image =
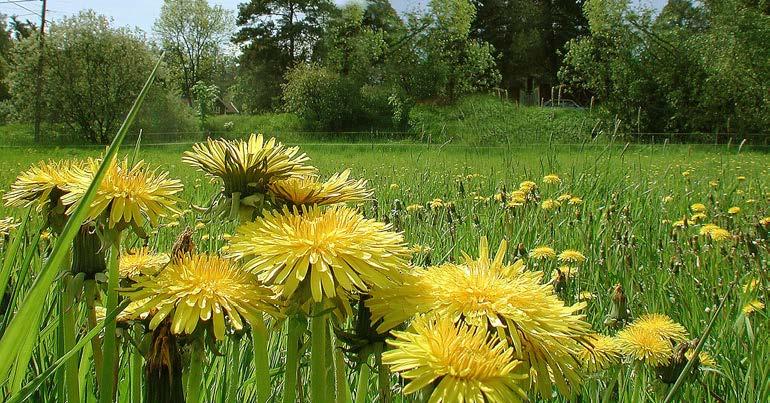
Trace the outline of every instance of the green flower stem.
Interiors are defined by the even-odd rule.
[[[311,366],[310,370],[311,378],[311,402],[323,402],[327,400],[326,387],[327,380],[326,375],[326,366],[327,348],[326,339],[327,315],[324,311],[324,306],[322,302],[314,304],[313,316],[311,319]]]
[[[233,192],[231,196],[231,202],[230,219],[235,220],[239,218],[240,202],[240,192]]]
[[[254,362],[256,376],[258,400],[259,403],[267,403],[271,393],[271,387],[270,370],[268,350],[268,332],[263,319],[261,322],[253,324],[252,331]]]
[[[240,382],[240,357],[241,353],[240,348],[241,343],[241,338],[232,338],[231,343],[231,348],[229,356],[227,372],[227,391],[225,401],[228,402],[233,402],[237,401],[237,396],[238,386]],[[254,354],[257,355],[256,344]]]
[[[87,316],[88,330],[90,331],[97,326],[95,304],[97,293],[96,288],[96,284],[94,280],[85,280],[85,290],[84,292],[87,305]],[[94,365],[97,385],[101,385],[102,381],[101,381],[103,361],[101,342],[99,337],[95,337],[91,339],[92,348],[92,352],[94,359]]]
[[[114,378],[116,374],[116,368],[119,354],[116,336],[116,323],[114,319],[105,323],[105,329],[103,346],[103,361],[99,400],[100,403],[108,403],[114,400],[115,385]],[[116,309],[118,302],[119,257],[120,249],[121,232],[116,230],[108,230],[106,234],[106,239],[110,244],[110,252],[108,266],[108,283],[106,295],[106,312],[111,312]]]
[[[143,357],[138,345],[133,353],[131,359],[130,371],[131,397],[133,403],[141,403],[142,399]],[[143,341],[144,329],[142,323],[135,323],[133,327],[134,333],[134,338],[135,342],[141,344]]]
[[[383,343],[377,343],[375,346],[375,362],[378,369],[378,386],[380,401],[383,402],[391,402],[390,389],[390,375],[388,369],[382,362],[382,357]]]
[[[204,348],[203,344],[200,340],[196,339],[192,345],[190,357],[190,365],[187,380],[187,384],[186,403],[196,403],[200,401],[200,396],[202,385],[204,354]]]
[[[356,394],[355,403],[365,403],[368,394],[368,390],[370,374],[370,367],[368,364],[368,355],[367,358],[363,359],[359,366],[358,377],[356,389]]]
[[[299,347],[306,325],[302,318],[292,314],[287,320],[286,362],[284,380],[283,403],[295,403],[296,399],[297,386],[299,363],[300,359],[299,352]]]
[[[65,352],[70,351],[74,347],[77,330],[79,322],[76,314],[77,304],[75,299],[77,291],[74,277],[70,275],[65,277],[65,288],[63,309],[62,313],[63,331],[63,347]],[[65,376],[67,399],[70,402],[80,402],[80,393],[78,360],[76,355],[65,363]]]
[[[350,387],[348,383],[345,371],[346,367],[344,356],[343,352],[341,348],[334,348],[333,355],[335,363],[335,370],[334,374],[337,394],[337,402],[344,403],[352,402],[352,397]]]

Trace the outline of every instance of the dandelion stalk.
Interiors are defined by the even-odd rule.
[[[334,371],[337,396],[337,401],[341,403],[351,402],[352,398],[350,389],[345,372],[346,367],[343,352],[340,348],[336,348],[333,354],[335,362],[335,373]]]
[[[200,395],[202,383],[204,352],[204,347],[199,339],[196,339],[193,344],[190,357],[190,365],[187,380],[187,385],[186,402],[191,403],[195,403],[200,401]]]
[[[142,378],[143,358],[140,349],[140,344],[137,344],[135,351],[131,358],[130,377],[132,402],[137,403],[142,403]],[[134,336],[136,343],[142,343],[144,330],[142,323],[137,323],[133,325]]]
[[[108,403],[114,400],[114,385],[113,378],[116,374],[115,368],[118,364],[118,359],[119,354],[116,336],[116,322],[113,320],[105,324],[104,342],[102,347],[103,355],[102,375],[101,378],[103,382],[100,385],[100,403]],[[108,267],[108,283],[106,295],[106,311],[110,312],[114,311],[118,304],[119,257],[120,249],[121,232],[117,230],[107,230],[107,240],[110,244],[110,251]]]
[[[240,348],[241,337],[234,337],[232,340],[228,366],[227,371],[227,391],[225,401],[230,402],[237,401],[237,397],[238,385],[240,381],[240,357],[241,353]],[[258,353],[257,351],[256,340],[255,342],[254,350],[255,358]],[[257,382],[260,383],[260,378],[257,374]],[[258,393],[262,393],[261,392],[258,388]]]
[[[78,324],[77,316],[75,312],[77,305],[75,300],[76,292],[76,282],[74,277],[70,275],[65,278],[65,289],[63,309],[62,313],[63,331],[63,343],[64,351],[70,351],[75,344],[75,340]],[[72,357],[65,365],[65,377],[67,397],[68,401],[73,402],[80,402],[78,370],[78,362],[77,357]]]
[[[267,403],[269,399],[271,390],[271,386],[269,368],[268,341],[268,333],[263,319],[262,321],[253,324],[252,330],[254,362],[257,384],[258,403]]]
[[[326,340],[327,315],[324,311],[323,302],[316,302],[314,306],[313,315],[311,321],[311,401],[316,402],[322,402],[326,400],[326,359],[327,355],[326,346]]]
[[[299,363],[300,358],[299,353],[299,346],[305,327],[304,320],[296,315],[292,315],[287,319],[286,365],[284,377],[284,382],[283,403],[293,403],[297,400],[296,398]]]
[[[365,403],[368,392],[370,372],[370,368],[368,364],[368,356],[364,359],[363,359],[359,366],[358,377],[356,389],[356,394],[355,403]]]
[[[87,322],[89,331],[90,331],[97,327],[97,322],[95,309],[96,295],[96,285],[94,280],[87,280],[84,284],[84,291],[87,307]],[[93,337],[91,341],[97,385],[101,385],[102,381],[101,374],[102,376],[103,358],[100,337]]]

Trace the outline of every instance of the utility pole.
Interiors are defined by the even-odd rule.
[[[37,69],[36,94],[35,101],[34,138],[35,142],[40,142],[41,138],[42,102],[44,62],[45,62],[45,30],[46,18],[47,0],[42,0],[41,21],[39,35],[39,57]]]

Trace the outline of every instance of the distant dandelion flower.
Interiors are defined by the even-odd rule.
[[[708,216],[704,213],[696,213],[692,215],[689,220],[694,223],[697,223],[702,221],[706,219],[707,217]]]
[[[406,207],[407,212],[411,213],[415,213],[424,210],[425,207],[423,205],[419,204],[411,204]]]
[[[595,295],[592,293],[588,291],[583,291],[579,293],[578,298],[579,301],[589,301],[595,298]]]
[[[142,275],[154,275],[170,261],[169,256],[164,254],[158,254],[152,253],[146,248],[142,248],[135,250],[131,250],[126,253],[121,253],[119,259],[119,273],[121,278],[134,279]]]
[[[298,291],[301,305],[310,297],[316,302],[335,297],[339,288],[347,292],[368,291],[371,286],[381,287],[390,284],[408,264],[409,252],[402,235],[391,231],[391,226],[377,221],[365,218],[355,210],[347,207],[337,207],[324,210],[317,207],[291,210],[286,208],[282,211],[265,212],[264,217],[240,226],[229,242],[227,254],[245,262],[244,269],[258,274],[268,284],[281,287],[281,295],[289,300]]]
[[[741,208],[736,206],[732,207],[731,206],[728,210],[728,214],[732,215],[736,215],[740,213],[741,212]]]
[[[561,180],[559,176],[555,174],[550,174],[543,177],[543,182],[550,185],[560,184]]]
[[[746,180],[746,177],[744,176],[737,176],[736,180],[737,179],[740,183],[741,182]]]
[[[673,200],[673,196],[669,195],[662,197],[662,203],[666,204],[671,202]]]
[[[714,228],[708,232],[708,236],[713,240],[717,242],[723,241],[728,239],[731,237],[731,233],[727,230],[722,228]]]
[[[744,314],[748,316],[752,314],[765,308],[765,304],[760,301],[761,300],[755,299],[754,299],[743,306],[742,311]]]
[[[148,170],[142,160],[132,166],[127,158],[119,162],[113,159],[89,207],[88,218],[95,219],[102,216],[111,228],[118,226],[128,226],[134,224],[141,227],[147,219],[154,226],[158,226],[160,218],[179,213],[174,206],[181,200],[176,195],[182,191],[183,187],[180,181],[168,178],[168,173]],[[73,211],[88,189],[101,162],[97,160],[90,160],[89,165],[84,174],[76,176],[73,182],[64,187],[68,192],[62,199],[65,204],[71,204],[69,210]]]
[[[700,366],[712,368],[717,368],[717,363],[715,359],[707,352],[702,351],[698,353],[699,364]],[[694,358],[694,348],[689,349],[685,352],[685,356],[689,362]]]
[[[559,261],[567,263],[579,264],[584,262],[586,258],[581,252],[574,250],[563,250],[558,256]]]
[[[518,189],[526,194],[529,193],[537,188],[537,184],[535,182],[531,181],[523,181],[525,182],[521,182]]]
[[[558,197],[557,198],[556,200],[563,203],[569,201],[572,197],[572,195],[568,194],[563,194]]]
[[[444,202],[443,200],[439,198],[436,198],[429,202],[430,209],[438,209],[444,207]]]
[[[545,199],[541,204],[541,208],[544,210],[548,211],[556,209],[560,207],[561,203],[555,200],[551,199]]]
[[[765,217],[759,220],[759,224],[766,227],[770,226],[770,217]]]
[[[554,249],[550,247],[546,246],[540,246],[533,249],[529,252],[529,257],[532,258],[541,260],[548,259],[553,259],[556,257],[556,253]]]
[[[574,197],[574,196],[569,199],[568,204],[573,205],[579,205],[583,204],[583,199],[582,199],[579,197]]]
[[[410,381],[402,391],[407,395],[415,392],[430,384],[434,384],[429,401],[446,403],[497,402],[519,402],[527,399],[525,390],[528,386],[527,374],[522,369],[519,361],[514,360],[512,350],[499,341],[489,339],[485,330],[456,324],[448,317],[438,319],[427,319],[421,318],[412,323],[412,331],[394,332],[395,339],[386,341],[394,348],[382,354],[383,363],[389,365],[391,371],[400,373],[403,378]]]
[[[171,331],[175,334],[192,334],[201,322],[210,323],[217,341],[224,339],[227,322],[238,331],[244,328],[243,319],[252,324],[261,323],[263,313],[278,315],[273,291],[261,284],[256,276],[241,269],[234,261],[214,256],[202,255],[193,255],[174,260],[163,270],[155,276],[142,276],[127,294],[133,301],[148,300],[135,310],[138,315],[155,309],[149,328],[154,329],[167,317],[172,317]]]
[[[690,206],[690,208],[693,213],[705,213],[706,211],[707,210],[705,205],[701,203],[695,203]]]
[[[699,230],[699,234],[704,236],[709,234],[709,233],[715,229],[721,228],[718,225],[711,223],[707,224],[704,224]]]
[[[316,176],[294,177],[272,182],[269,186],[270,193],[280,200],[295,206],[329,205],[333,204],[361,202],[372,198],[373,192],[367,188],[366,180],[349,180],[350,170],[335,175],[321,183]]]

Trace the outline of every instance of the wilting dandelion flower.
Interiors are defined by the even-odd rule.
[[[634,321],[617,335],[621,351],[628,356],[653,366],[667,365],[672,356],[674,343],[685,341],[687,337],[687,331],[679,324],[675,322],[665,315],[657,314],[646,314]]]
[[[119,259],[119,272],[121,278],[134,279],[142,275],[154,275],[169,262],[169,256],[165,254],[158,254],[152,253],[146,248],[142,248],[135,250],[131,250],[126,253],[121,253]]]
[[[349,180],[350,170],[335,175],[321,183],[316,176],[294,177],[273,182],[269,186],[269,192],[278,199],[295,206],[329,205],[333,204],[361,202],[371,198],[373,193],[366,187],[367,183],[365,180]]]
[[[743,306],[742,310],[743,314],[748,316],[752,314],[765,308],[765,304],[763,303],[759,300],[758,299],[754,299]]]
[[[245,261],[245,269],[257,274],[268,284],[281,286],[280,294],[289,300],[298,292],[299,303],[303,304],[311,297],[316,302],[321,302],[324,297],[331,298],[336,296],[339,288],[347,292],[368,291],[371,286],[381,287],[390,284],[407,265],[409,252],[402,235],[391,231],[391,226],[377,221],[365,218],[353,208],[337,207],[324,210],[317,207],[299,209],[268,212],[256,221],[241,225],[229,242],[228,253],[232,256]]]
[[[315,168],[303,164],[310,159],[304,153],[300,155],[298,147],[286,147],[274,138],[264,141],[262,134],[252,134],[247,141],[239,140],[230,141],[208,139],[206,143],[195,144],[192,151],[185,152],[182,160],[212,177],[223,181],[223,193],[227,198],[236,192],[243,198],[256,193],[265,193],[269,184],[275,180],[284,179],[294,176],[310,175],[315,173]]]
[[[243,270],[232,260],[208,255],[188,255],[174,260],[155,276],[142,276],[127,295],[134,301],[148,300],[135,310],[138,315],[155,309],[149,328],[154,329],[168,316],[172,317],[171,329],[174,334],[192,334],[200,322],[210,323],[216,339],[223,340],[226,332],[226,316],[234,329],[241,330],[244,326],[243,319],[252,324],[261,323],[263,313],[277,315],[273,291],[261,284],[255,275]]]
[[[553,248],[546,246],[540,246],[533,249],[529,252],[529,257],[535,259],[543,260],[548,259],[554,259],[556,256],[555,250]]]
[[[559,261],[566,263],[579,264],[584,262],[586,258],[582,253],[576,250],[563,250],[558,256]]]
[[[180,181],[168,178],[168,172],[149,171],[142,160],[132,166],[127,158],[119,162],[113,160],[104,177],[89,208],[88,218],[95,219],[102,215],[110,227],[135,225],[141,227],[147,218],[154,227],[158,225],[160,217],[178,213],[175,206],[180,200],[176,195],[184,189]],[[87,169],[81,174],[75,176],[73,182],[64,187],[68,192],[62,199],[65,204],[71,204],[70,211],[74,209],[87,191],[101,162],[97,160],[90,160]]]
[[[435,385],[430,397],[429,402],[516,402],[526,400],[527,376],[519,362],[513,359],[513,351],[498,340],[490,339],[485,329],[455,324],[450,318],[445,317],[437,319],[420,318],[413,322],[411,331],[394,332],[395,339],[387,341],[394,348],[382,354],[383,363],[389,365],[391,371],[398,372],[409,382],[404,389],[404,394],[411,394],[431,384]]]
[[[575,356],[581,348],[591,329],[578,312],[585,308],[584,302],[567,307],[555,294],[552,285],[542,284],[542,273],[524,270],[523,260],[509,265],[503,262],[507,245],[504,240],[493,259],[490,255],[486,238],[481,238],[478,260],[464,254],[463,264],[448,263],[438,266],[415,270],[404,275],[403,283],[383,288],[374,288],[366,305],[371,309],[373,323],[382,320],[378,327],[380,333],[391,329],[415,315],[433,314],[483,329],[495,329],[494,333],[502,340],[511,343],[516,353],[515,358],[525,362],[536,374],[536,388],[544,395],[549,395],[554,383],[564,395],[569,395],[571,386],[581,382],[580,368]]]
[[[561,183],[561,180],[559,176],[555,174],[550,174],[543,177],[543,182],[550,185],[559,184]]]

